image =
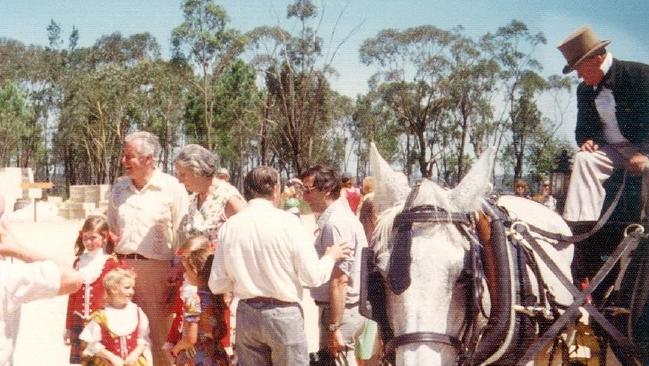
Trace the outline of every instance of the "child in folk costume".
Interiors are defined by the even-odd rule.
[[[104,278],[105,298],[104,308],[94,313],[86,326],[80,335],[80,339],[88,344],[83,352],[85,365],[110,366],[152,366],[151,358],[149,332],[149,322],[143,310],[131,301],[134,294],[135,275],[132,271],[121,268],[117,268],[110,271]]]
[[[189,282],[186,274],[183,274],[183,281],[174,292],[174,295],[172,307],[172,311],[174,318],[168,333],[166,341],[162,348],[167,359],[170,365],[175,365],[175,357],[172,353],[172,349],[182,338],[183,312],[183,306],[187,299],[194,298],[197,294],[197,287]]]
[[[78,365],[81,361],[81,354],[82,348],[79,336],[83,328],[90,319],[90,315],[103,306],[104,294],[103,277],[111,270],[119,266],[119,261],[112,254],[115,243],[106,218],[99,216],[89,216],[84,223],[75,243],[75,249],[77,258],[74,263],[74,268],[83,276],[83,285],[79,290],[69,296],[66,317],[66,328],[64,338],[65,344],[71,346],[69,362]]]
[[[197,292],[192,292],[190,288],[180,292],[183,301],[182,328],[182,336],[172,349],[171,353],[176,359],[176,366],[221,366],[230,365],[230,359],[224,347],[229,343],[229,312],[222,295],[213,295],[208,288],[208,281],[214,256],[214,249],[206,236],[196,236],[185,241],[178,252],[185,270],[187,279],[189,283],[196,286]]]

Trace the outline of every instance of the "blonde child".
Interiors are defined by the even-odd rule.
[[[183,302],[182,329],[182,337],[171,350],[177,366],[219,366],[230,365],[230,359],[224,348],[229,342],[229,310],[222,295],[215,295],[210,292],[207,285],[212,265],[214,249],[206,236],[196,236],[185,241],[178,252],[185,270],[187,281],[196,287],[198,291],[180,291]]]
[[[112,253],[115,243],[106,219],[101,216],[89,216],[84,223],[75,242],[75,253],[77,257],[74,263],[74,268],[79,272],[83,279],[83,285],[78,291],[70,295],[68,301],[64,339],[65,344],[71,346],[69,362],[78,365],[81,361],[81,343],[79,339],[79,335],[85,325],[90,319],[90,315],[103,306],[104,294],[103,277],[111,270],[121,265]]]
[[[151,360],[149,332],[149,322],[143,310],[131,301],[134,294],[135,278],[134,272],[121,268],[116,268],[107,273],[104,279],[105,297],[104,308],[94,313],[90,321],[80,335],[80,339],[88,344],[82,354],[87,358],[86,365],[109,366],[143,366],[152,365]]]

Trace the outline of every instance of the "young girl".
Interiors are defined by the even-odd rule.
[[[90,319],[90,315],[103,306],[104,294],[103,277],[111,270],[121,265],[115,256],[111,255],[115,244],[106,219],[101,216],[89,216],[84,223],[75,243],[75,254],[77,258],[74,263],[74,267],[83,276],[83,286],[76,292],[69,295],[66,319],[66,328],[64,338],[65,345],[71,345],[70,357],[70,364],[79,364],[81,360],[81,347],[79,336],[84,326]]]
[[[110,366],[143,366],[152,365],[151,360],[149,332],[149,322],[143,311],[135,304],[131,300],[134,294],[135,274],[131,271],[121,268],[116,268],[107,273],[104,279],[105,297],[105,307],[92,315],[91,320],[80,334],[80,339],[88,344],[82,354],[88,358],[85,365]]]
[[[198,287],[196,292],[188,291],[180,294],[183,298],[182,333],[182,338],[176,343],[171,352],[176,359],[176,366],[219,366],[230,365],[229,357],[224,348],[229,342],[229,312],[222,295],[213,295],[208,288],[208,280],[212,264],[214,250],[206,236],[196,236],[185,241],[178,252],[186,272],[186,276],[189,283]]]
[[[167,358],[169,365],[175,365],[175,357],[172,353],[173,348],[182,338],[183,310],[183,306],[185,302],[185,299],[195,298],[197,295],[197,288],[188,281],[186,274],[183,274],[183,281],[174,292],[174,297],[172,307],[172,312],[174,316],[173,320],[168,333],[166,341],[162,348],[166,358]]]

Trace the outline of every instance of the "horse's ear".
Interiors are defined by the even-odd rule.
[[[403,173],[395,172],[379,153],[374,143],[371,142],[369,155],[372,174],[375,178],[375,190],[374,203],[379,212],[392,207],[405,201],[410,191],[407,178]]]
[[[474,211],[480,208],[482,203],[482,197],[491,191],[493,187],[491,183],[492,179],[493,169],[495,161],[495,148],[491,147],[484,152],[462,180],[457,187],[452,190],[450,194],[450,200],[457,210],[464,211]]]

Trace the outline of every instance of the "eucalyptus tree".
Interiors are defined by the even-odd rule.
[[[240,53],[245,42],[238,31],[228,27],[229,20],[226,11],[212,0],[184,0],[182,7],[184,21],[172,31],[171,35],[174,57],[182,58],[194,63],[200,71],[201,81],[194,84],[202,96],[203,108],[203,132],[200,136],[205,139],[201,142],[209,149],[213,149],[215,138],[213,131],[214,99],[211,90],[211,84],[216,81]]]
[[[449,122],[444,116],[448,103],[443,86],[451,70],[450,50],[458,36],[453,32],[437,28],[431,25],[424,25],[406,29],[402,31],[391,29],[382,30],[375,36],[364,41],[360,48],[360,60],[366,65],[375,65],[380,69],[375,77],[381,82],[378,89],[387,105],[394,111],[399,123],[403,124],[407,132],[415,137],[416,155],[421,175],[425,177],[431,177],[434,161],[432,147],[440,143],[443,124]]]
[[[69,56],[64,85],[64,95],[58,128],[54,140],[57,151],[63,159],[68,184],[87,184],[110,183],[120,174],[121,141],[130,130],[141,127],[142,108],[146,106],[140,103],[150,80],[142,76],[145,64],[150,64],[159,57],[159,46],[153,37],[147,33],[132,35],[126,38],[117,32],[99,38],[92,47],[74,49]]]
[[[232,63],[213,88],[213,93],[215,101],[214,120],[215,131],[217,137],[215,150],[219,156],[221,165],[226,165],[231,174],[231,181],[241,186],[246,171],[253,167],[247,166],[247,161],[257,153],[258,135],[261,117],[261,107],[263,99],[263,94],[256,86],[256,73],[253,67],[238,59]]]
[[[15,83],[10,82],[6,82],[0,88],[0,142],[0,163],[4,166],[14,165],[19,166],[19,159],[24,141],[33,134],[32,130],[34,127],[31,123],[34,113],[33,109],[27,98],[27,92],[18,87]]]
[[[345,41],[348,35],[336,44],[334,40],[337,29],[331,29],[329,41],[325,42],[321,36],[319,27],[324,16],[311,0],[297,0],[287,6],[287,18],[297,31],[292,33],[279,26],[261,26],[248,33],[250,44],[249,50],[252,54],[252,62],[265,81],[266,97],[262,110],[263,119],[260,127],[259,144],[259,152],[262,162],[266,163],[275,160],[278,167],[292,173],[298,173],[310,164],[328,161],[338,164],[343,137],[338,129],[334,128],[345,116],[338,113],[352,113],[344,106],[349,105],[349,100],[332,91],[328,78],[334,71],[331,65],[339,48]]]
[[[45,150],[43,133],[46,114],[44,91],[47,87],[47,75],[48,63],[45,57],[45,51],[43,47],[31,45],[25,45],[17,41],[5,39],[0,39],[0,85],[7,83],[14,83],[24,94],[32,109],[29,122],[30,128],[22,133],[29,133],[22,136],[16,164],[21,167],[27,167],[32,166],[37,168],[42,159]]]
[[[355,153],[358,158],[357,171],[357,176],[363,176],[369,174],[369,143],[374,142],[377,146],[386,160],[390,162],[396,160],[399,152],[399,137],[404,134],[403,128],[396,123],[396,119],[394,113],[385,103],[379,94],[374,90],[370,90],[367,94],[357,96],[355,103],[350,127],[355,144]]]
[[[522,178],[524,170],[524,160],[526,154],[529,141],[541,131],[545,130],[545,126],[542,125],[543,119],[542,114],[535,102],[534,96],[546,87],[545,80],[533,72],[529,72],[521,77],[520,83],[522,84],[519,96],[512,104],[510,113],[511,117],[511,150],[514,155],[514,179]]]
[[[500,66],[498,77],[500,81],[497,86],[503,102],[502,115],[496,119],[498,133],[494,134],[492,142],[499,149],[510,135],[516,162],[515,175],[517,179],[523,174],[522,158],[525,148],[525,136],[518,136],[519,133],[526,134],[529,128],[518,128],[515,124],[525,123],[526,118],[534,118],[533,108],[529,103],[535,103],[536,97],[544,88],[541,77],[537,74],[543,68],[538,60],[533,56],[538,46],[546,43],[546,39],[542,32],[534,33],[529,30],[526,24],[513,19],[508,25],[498,28],[496,32],[484,35],[481,40],[481,48],[487,54]],[[530,120],[534,124],[537,120]]]
[[[168,61],[160,59],[152,59],[139,62],[132,71],[132,83],[139,87],[133,92],[136,99],[131,114],[135,127],[141,130],[145,130],[154,134],[158,137],[161,144],[160,166],[165,172],[171,168],[174,150],[183,141],[185,110],[192,80],[194,76],[190,67],[181,60],[174,60]]]
[[[491,121],[493,113],[492,98],[497,79],[498,65],[492,60],[485,58],[474,39],[458,34],[450,50],[450,72],[448,78],[443,84],[448,101],[448,116],[451,120],[451,149],[443,149],[442,161],[451,160],[453,164],[446,162],[446,166],[450,168],[437,172],[448,180],[460,181],[468,167],[467,160],[470,144],[475,155],[479,156],[488,144],[487,137],[495,132],[495,124]]]
[[[546,83],[547,88],[546,93],[550,98],[552,102],[552,110],[549,117],[551,119],[554,132],[564,124],[565,118],[570,106],[574,101],[575,94],[572,87],[576,87],[578,83],[578,79],[573,76],[566,76],[554,74],[547,78]]]

